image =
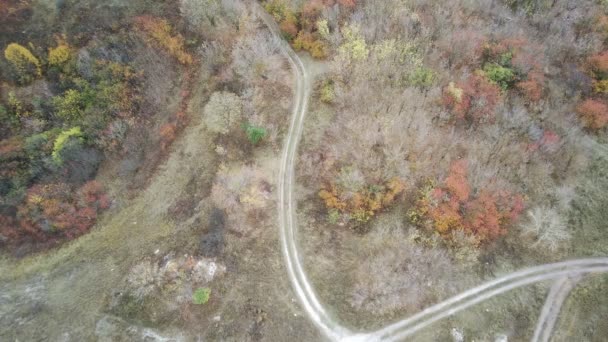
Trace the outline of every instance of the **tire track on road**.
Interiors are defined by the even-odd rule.
[[[371,341],[379,340],[396,341],[403,340],[431,324],[437,321],[457,313],[474,305],[498,295],[502,294],[517,288],[548,280],[570,276],[581,276],[591,273],[599,273],[608,272],[608,258],[595,258],[567,261],[558,263],[542,265],[521,270],[494,280],[464,292],[447,300],[430,307],[404,320],[392,324],[369,335]]]
[[[581,276],[572,278],[566,277],[557,280],[553,285],[550,290],[538,320],[532,341],[533,342],[548,342],[551,338],[554,327],[557,320],[563,304],[570,293],[580,280]]]

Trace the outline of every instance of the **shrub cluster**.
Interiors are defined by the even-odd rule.
[[[592,97],[585,99],[576,106],[576,111],[585,127],[593,131],[597,131],[602,129],[608,125],[608,50],[603,52],[593,55],[587,59],[587,66],[588,72],[592,80],[594,93]]]
[[[167,52],[170,55],[176,59],[182,64],[187,65],[193,63],[193,57],[186,51],[184,38],[178,33],[174,35],[171,25],[166,20],[149,16],[141,16],[134,19],[137,28],[148,37],[148,41]]]
[[[26,199],[24,203],[18,207],[18,225],[11,217],[5,217],[1,220],[11,223],[0,228],[0,233],[5,239],[9,239],[13,243],[17,243],[27,239],[33,239],[38,242],[55,241],[67,238],[72,239],[87,232],[95,222],[99,211],[108,208],[110,204],[109,199],[105,194],[101,185],[95,181],[91,181],[76,189],[64,183],[57,183],[33,186],[27,192]]]
[[[375,215],[380,211],[392,205],[397,197],[405,190],[405,185],[399,178],[393,178],[381,185],[373,184],[362,187],[362,189],[351,194],[340,186],[335,184],[331,184],[320,190],[318,194],[323,201],[330,217],[330,222],[335,220],[331,218],[338,213],[343,217],[346,222],[352,220],[356,223],[366,223]]]
[[[483,42],[476,53],[478,62],[472,65],[478,68],[473,75],[468,77],[464,82],[451,82],[444,89],[442,101],[445,107],[458,119],[464,119],[476,123],[493,120],[496,107],[502,102],[508,90],[517,89],[528,102],[537,102],[542,98],[544,77],[537,55],[528,42],[523,39],[509,39],[496,42]]]
[[[474,236],[481,242],[490,242],[501,236],[505,235],[510,224],[516,221],[523,210],[523,198],[504,190],[492,191],[484,189],[473,195],[467,177],[467,166],[465,160],[459,160],[452,163],[449,174],[439,187],[435,182],[429,181],[420,188],[415,208],[408,213],[409,218],[412,223],[438,233],[449,240],[454,232],[463,231]]]
[[[321,13],[324,9],[332,6],[336,3],[332,0],[308,0],[302,3],[302,6],[296,11],[290,8],[285,0],[268,0],[264,6],[267,12],[274,16],[278,23],[286,39],[292,43],[294,49],[309,51],[314,58],[325,58],[328,54],[328,46],[327,42],[330,32],[327,22],[320,19]],[[355,7],[356,4],[354,0],[339,0],[337,3],[342,7],[348,9]]]
[[[495,110],[502,98],[500,88],[494,83],[493,83],[483,74],[478,74],[469,77],[464,83],[456,84],[452,82],[445,88],[442,100],[444,105],[452,112],[456,119],[461,120],[465,120],[474,123],[478,123],[490,121],[494,120]]]

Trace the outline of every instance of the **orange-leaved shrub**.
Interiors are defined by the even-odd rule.
[[[161,148],[163,151],[167,149],[175,139],[176,137],[176,127],[175,123],[170,122],[162,125],[159,132],[160,136],[161,146]]]
[[[448,176],[445,181],[445,184],[448,191],[455,196],[458,201],[464,201],[468,200],[470,193],[470,187],[467,180],[467,165],[465,160],[459,160],[452,163],[450,167],[450,172]]]
[[[593,99],[587,99],[581,103],[577,106],[576,110],[579,116],[582,120],[585,127],[594,130],[598,130],[604,128],[608,123],[608,106],[605,101]]]
[[[537,102],[542,98],[543,92],[543,85],[545,77],[541,72],[535,71],[531,71],[528,75],[527,79],[516,84],[516,86],[520,91],[523,96],[527,99],[532,102]]]
[[[321,59],[327,57],[326,47],[324,43],[319,40],[314,38],[313,34],[308,32],[300,31],[296,37],[293,42],[293,46],[296,51],[303,50],[309,51],[312,57]]]
[[[356,0],[337,0],[338,4],[340,4],[340,5],[348,8],[352,8],[356,6]]]
[[[182,64],[187,65],[193,63],[193,57],[185,49],[185,44],[184,39],[179,33],[173,34],[171,25],[164,19],[148,16],[139,16],[134,19],[137,28],[146,35],[148,41],[156,45],[178,60]]]
[[[331,210],[335,210],[344,215],[349,219],[353,219],[358,223],[363,223],[367,222],[381,210],[390,206],[394,203],[396,199],[405,189],[405,184],[398,178],[392,178],[383,185],[369,186],[353,194],[347,195],[345,191],[335,184],[331,184],[321,189],[318,194],[325,204],[326,209]]]
[[[264,4],[265,8],[277,21],[282,32],[286,39],[292,43],[293,47],[297,50],[304,50],[310,52],[314,58],[326,58],[328,54],[328,47],[324,41],[322,35],[318,31],[318,22],[324,9],[333,7],[336,3],[334,0],[309,0],[302,2],[301,7],[294,12],[285,0],[269,0]],[[356,0],[338,0],[337,2],[341,6],[349,9],[356,6]]]
[[[19,224],[13,223],[11,229],[5,229],[4,233],[17,244],[23,239],[32,239],[38,242],[46,242],[47,240],[72,239],[87,232],[95,223],[99,212],[110,207],[110,202],[101,185],[96,181],[89,181],[74,191],[73,187],[63,183],[35,185],[28,189],[25,202],[18,209],[17,216]]]

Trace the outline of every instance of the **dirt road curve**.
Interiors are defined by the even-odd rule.
[[[293,199],[293,185],[296,151],[303,127],[303,121],[307,111],[311,88],[311,82],[310,77],[300,59],[287,42],[282,39],[279,29],[271,16],[266,13],[257,2],[253,2],[257,13],[274,35],[281,49],[286,56],[294,71],[296,76],[295,98],[290,126],[282,155],[278,184],[279,192],[279,200],[278,207],[282,249],[285,257],[289,278],[300,302],[309,317],[324,334],[332,340],[340,340],[345,337],[353,334],[339,324],[329,316],[321,304],[304,271],[297,245],[295,215],[295,203]]]
[[[601,258],[574,260],[528,268],[499,278],[464,292],[445,301],[428,308],[417,314],[374,332],[354,332],[340,324],[338,320],[329,314],[321,303],[304,270],[298,247],[295,209],[296,205],[293,196],[294,173],[298,142],[301,136],[311,90],[311,78],[299,57],[281,36],[280,30],[271,16],[266,13],[257,1],[250,2],[257,13],[273,34],[295,73],[296,79],[295,98],[290,126],[283,149],[278,183],[279,193],[278,211],[281,246],[284,255],[289,278],[299,302],[309,318],[330,341],[396,341],[405,339],[425,327],[439,320],[452,315],[471,306],[495,296],[517,288],[538,282],[569,277],[581,277],[589,273],[608,272],[608,258]],[[575,283],[560,286],[548,298],[549,309],[541,319],[543,325],[542,336],[549,336],[559,312],[561,304]]]

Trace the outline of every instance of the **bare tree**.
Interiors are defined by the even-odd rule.
[[[204,120],[209,130],[216,133],[227,134],[232,129],[238,126],[241,121],[242,115],[242,102],[239,96],[233,93],[223,91],[213,93],[204,108]]]
[[[251,36],[246,35],[239,38],[233,48],[232,53],[233,62],[232,67],[236,74],[240,76],[246,84],[250,84],[274,77],[278,74],[277,70],[282,68],[283,64],[283,58],[278,52],[278,45],[273,35],[265,31],[261,31]]]
[[[457,287],[457,271],[446,252],[440,249],[424,247],[413,242],[413,239],[400,233],[400,229],[386,229],[376,233],[374,239],[378,246],[354,271],[355,282],[350,303],[354,308],[382,315],[392,313],[399,310],[415,311],[455,291]]]
[[[571,236],[567,229],[567,227],[562,216],[553,208],[543,206],[541,207],[536,207],[528,212],[529,221],[523,224],[522,225],[522,235],[532,237],[535,241],[531,246],[545,248],[550,252],[555,252],[570,240]]]

